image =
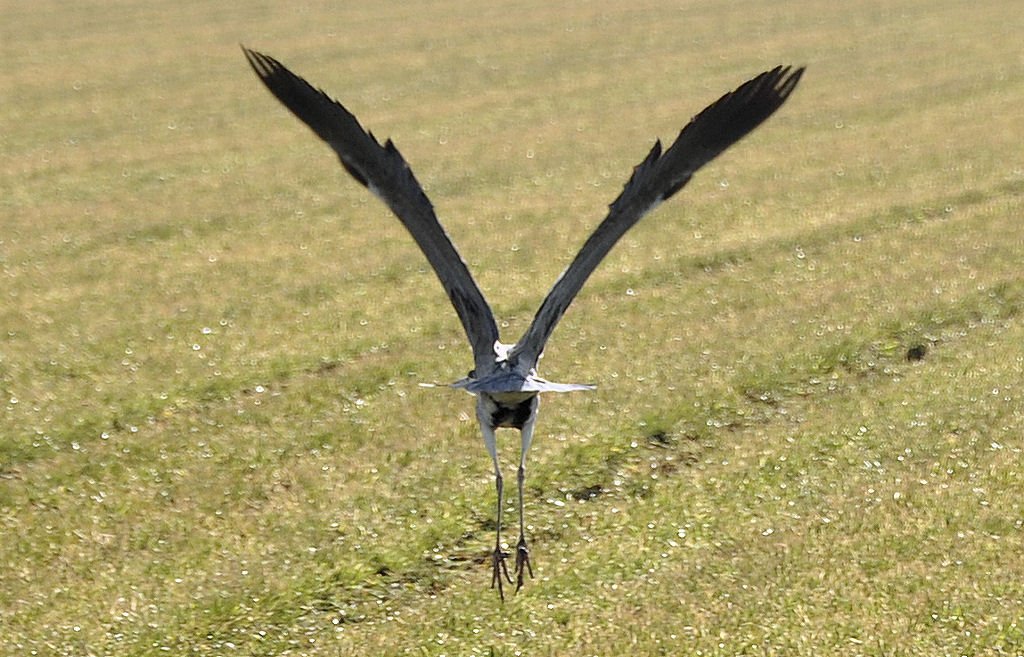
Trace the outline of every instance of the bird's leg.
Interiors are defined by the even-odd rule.
[[[520,538],[517,543],[515,568],[516,578],[516,593],[520,590],[524,583],[524,572],[528,572],[531,579],[534,577],[530,561],[528,548],[525,537],[523,494],[523,485],[525,472],[523,465],[520,465],[517,472],[519,500]]]
[[[495,477],[497,496],[497,521],[495,546],[492,555],[492,588],[497,586],[500,597],[504,602],[503,585],[503,579],[512,583],[505,560],[509,555],[502,549],[501,540],[501,530],[503,510],[503,478],[496,464],[496,473]]]
[[[516,593],[520,590],[524,583],[524,573],[528,572],[531,579],[534,577],[525,536],[524,505],[524,490],[526,454],[532,441],[534,426],[540,397],[533,397],[531,414],[521,430],[521,454],[519,466],[517,470],[518,498],[519,525],[520,535],[517,545],[515,566],[516,580]]]
[[[477,409],[485,444],[491,456],[494,467],[497,504],[496,521],[496,539],[495,546],[492,556],[492,588],[497,586],[500,597],[504,602],[503,585],[505,579],[511,584],[512,580],[509,574],[505,560],[510,555],[501,548],[501,533],[503,509],[503,480],[497,455],[495,428],[490,425],[490,421],[481,405]]]

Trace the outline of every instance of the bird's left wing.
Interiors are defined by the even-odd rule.
[[[623,234],[645,215],[684,186],[696,171],[762,123],[782,105],[796,86],[804,70],[781,66],[756,76],[703,110],[684,127],[674,143],[663,154],[660,141],[656,143],[644,161],[639,164],[620,195],[610,206],[609,214],[588,239],[574,260],[557,281],[543,302],[526,333],[510,352],[508,358],[523,372],[534,367],[552,331],[589,276]]]
[[[408,230],[430,263],[454,306],[472,347],[478,372],[494,361],[494,346],[498,338],[498,331],[491,309],[458,253],[437,219],[431,203],[406,162],[389,138],[383,146],[371,134],[362,128],[355,117],[343,106],[290,71],[275,59],[243,47],[247,59],[259,78],[276,97],[335,151],[345,169],[387,205]]]

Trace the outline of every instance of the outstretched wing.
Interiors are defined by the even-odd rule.
[[[271,92],[294,114],[307,125],[336,152],[344,168],[390,208],[410,233],[430,263],[454,306],[473,349],[477,370],[494,361],[494,345],[498,338],[498,330],[491,309],[458,253],[437,219],[431,203],[406,162],[389,138],[382,147],[372,134],[362,128],[355,117],[343,106],[290,71],[275,59],[243,47],[243,51],[254,71]]]
[[[656,143],[644,161],[637,166],[621,194],[610,206],[609,214],[588,239],[574,260],[557,281],[543,302],[526,333],[510,352],[509,359],[522,372],[535,366],[555,326],[596,267],[628,229],[659,204],[680,190],[698,169],[713,159],[764,121],[782,105],[796,86],[804,70],[781,66],[758,75],[706,108],[686,125],[670,148],[663,153],[660,141]]]

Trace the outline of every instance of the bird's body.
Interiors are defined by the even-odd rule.
[[[482,414],[488,424],[495,428],[510,428],[522,430],[527,422],[535,415],[539,404],[539,393],[531,392],[504,392],[500,393],[477,393]]]
[[[521,452],[517,472],[520,539],[516,545],[517,592],[527,572],[532,576],[523,515],[523,487],[526,455],[532,440],[541,393],[589,390],[593,385],[549,382],[537,376],[536,369],[545,345],[554,328],[591,273],[620,238],[637,221],[682,188],[697,170],[767,119],[791,94],[804,70],[781,67],[760,74],[706,108],[683,129],[673,144],[663,152],[660,140],[636,168],[618,198],[610,205],[608,214],[549,292],[523,337],[514,344],[500,343],[497,326],[490,308],[434,213],[433,208],[403,157],[389,139],[382,146],[347,109],[268,56],[243,48],[249,63],[269,90],[336,152],[345,170],[389,207],[414,238],[435,271],[459,317],[473,351],[475,369],[466,378],[451,384],[477,396],[476,415],[494,467],[497,496],[497,532],[492,558],[492,583],[503,597],[503,581],[511,582],[501,539],[503,478],[497,456],[496,433],[497,428],[519,429],[521,436]]]

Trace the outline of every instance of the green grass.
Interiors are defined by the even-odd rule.
[[[5,73],[0,83],[0,587],[0,655],[939,655],[1024,654],[1024,467],[1024,304],[1019,19],[1003,2],[641,2],[301,4],[274,9],[207,3],[0,3]],[[344,101],[376,135],[396,139],[513,340],[657,136],[669,141],[693,113],[755,73],[782,62],[809,66],[801,87],[780,113],[629,234],[592,278],[554,335],[541,372],[550,379],[597,382],[597,392],[546,399],[529,461],[526,501],[537,579],[502,606],[487,584],[494,484],[468,396],[417,384],[459,378],[472,366],[461,330],[439,285],[401,226],[254,79],[237,43],[268,52]],[[507,434],[502,457],[514,462],[518,436]]]

